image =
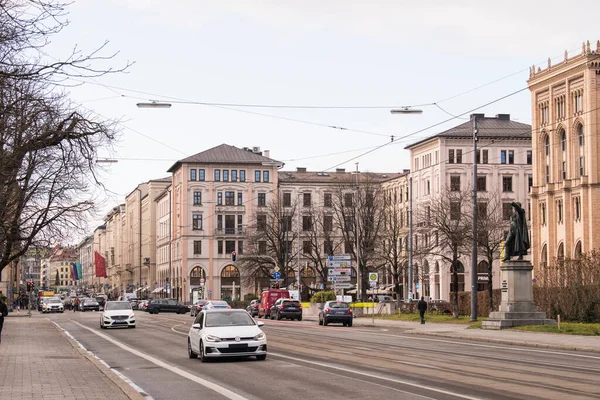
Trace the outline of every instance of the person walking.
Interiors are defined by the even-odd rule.
[[[417,305],[420,314],[421,324],[425,324],[425,321],[424,316],[427,309],[427,302],[425,301],[423,295]]]
[[[79,298],[76,296],[73,302],[73,311],[76,312],[78,311],[80,302]]]
[[[8,317],[8,308],[7,306],[1,298],[0,301],[0,344],[1,342],[1,336],[3,327],[4,319],[7,315]]]

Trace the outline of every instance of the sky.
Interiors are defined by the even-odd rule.
[[[93,1],[77,0],[67,9],[70,22],[45,51],[54,59],[64,59],[73,48],[90,53],[108,41],[102,55],[118,54],[97,66],[119,68],[133,62],[125,71],[95,78],[73,79],[68,90],[71,101],[99,118],[118,121],[119,140],[112,151],[101,150],[101,155],[119,162],[104,165],[102,179],[106,189],[97,193],[98,218],[90,222],[90,230],[100,224],[104,215],[140,183],[168,176],[167,169],[178,160],[224,143],[239,147],[258,147],[285,164],[284,171],[304,167],[314,172],[342,168],[370,172],[397,172],[409,168],[409,155],[404,146],[464,122],[473,110],[491,116],[503,113],[520,122],[531,123],[530,93],[527,89],[501,100],[496,100],[527,87],[530,65],[546,67],[550,56],[555,64],[564,58],[565,49],[570,55],[580,54],[582,41],[590,40],[594,49],[599,37],[597,27],[598,0],[563,2],[544,0],[490,2],[474,1],[392,1],[314,0],[293,1],[113,0]],[[138,108],[136,104],[153,100],[172,103],[171,109]],[[422,114],[392,115],[389,109],[407,106],[423,110]],[[281,106],[306,106],[312,108],[289,108]],[[247,105],[264,105],[276,107],[251,107]]]

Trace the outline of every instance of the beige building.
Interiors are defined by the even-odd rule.
[[[600,146],[600,59],[600,40],[593,51],[589,42],[583,44],[581,53],[571,57],[565,52],[565,59],[553,66],[549,60],[547,69],[531,69],[528,83],[532,96],[534,171],[534,182],[532,191],[533,229],[536,233],[532,246],[534,272],[540,272],[556,259],[576,258],[582,253],[600,247],[600,214],[594,214],[594,204],[600,204],[600,161],[598,157]]]
[[[155,198],[156,206],[156,254],[155,258],[156,262],[156,279],[157,285],[152,291],[153,296],[170,297],[170,287],[169,282],[172,274],[171,263],[171,250],[170,246],[171,240],[171,227],[170,223],[171,213],[171,186],[169,185],[166,189]]]
[[[504,213],[507,219],[510,214],[510,202],[519,201],[530,216],[528,197],[532,179],[531,125],[511,121],[509,114],[499,114],[494,117],[486,117],[482,114],[474,114],[478,122],[478,172],[478,193],[498,193],[501,199]],[[469,121],[448,130],[405,147],[411,153],[411,171],[413,198],[413,215],[417,214],[422,203],[441,195],[448,187],[451,191],[469,191],[472,187],[474,155],[473,150],[473,122]],[[413,259],[414,271],[421,271],[420,291],[414,288],[412,292],[438,299],[448,299],[451,291],[451,267],[438,258],[425,256],[420,259]],[[471,252],[460,257],[458,291],[470,290]],[[478,290],[485,290],[487,285],[487,262],[478,256]],[[499,288],[499,272],[494,272],[493,287]],[[494,271],[499,271],[499,261],[493,265]],[[419,243],[419,237],[413,235],[415,243]]]

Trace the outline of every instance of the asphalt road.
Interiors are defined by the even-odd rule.
[[[206,363],[187,358],[187,333],[192,321],[190,315],[136,313],[137,329],[100,330],[99,326],[100,312],[77,313],[66,312],[49,316],[84,346],[155,399],[293,399],[297,400],[328,399],[589,399],[600,398],[600,358],[598,354],[550,350],[464,341],[406,334],[400,329],[387,329],[363,327],[319,326],[316,321],[266,321],[263,329],[267,335],[269,353],[266,362],[253,359],[212,360]]]

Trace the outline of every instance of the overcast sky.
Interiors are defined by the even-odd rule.
[[[361,171],[396,172],[409,167],[407,144],[466,121],[460,118],[419,133],[415,133],[452,117],[435,106],[416,106],[424,111],[422,115],[391,115],[387,106],[418,105],[436,103],[450,114],[461,114],[525,87],[531,64],[546,66],[548,57],[562,61],[566,49],[571,56],[580,53],[582,40],[590,40],[595,50],[598,35],[597,17],[600,7],[597,1],[429,1],[290,1],[114,0],[92,1],[77,0],[68,8],[70,25],[56,37],[47,52],[54,58],[64,58],[74,46],[88,53],[109,40],[105,53],[120,52],[109,64],[118,68],[130,61],[135,63],[126,73],[104,76],[70,89],[72,100],[103,117],[120,120],[121,137],[114,153],[105,156],[119,160],[103,176],[108,190],[97,224],[109,208],[122,202],[138,183],[167,176],[166,170],[177,160],[224,143],[240,147],[258,146],[285,164],[285,171],[303,167],[319,172],[338,166],[353,170],[357,160]],[[381,109],[305,109],[228,107],[174,103],[171,109],[139,109],[135,103],[151,100],[240,104],[328,106],[385,106]],[[508,112],[515,121],[531,122],[530,94],[527,90],[477,111],[492,115]],[[355,160],[350,160],[375,147],[390,142],[393,134],[396,142]]]

